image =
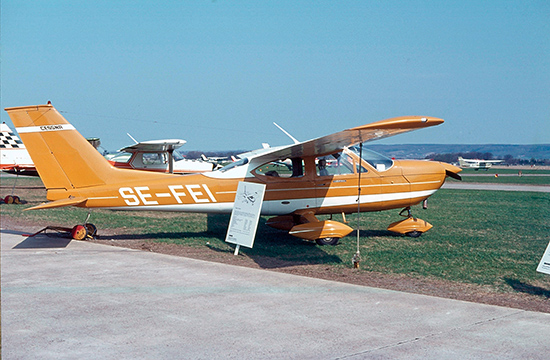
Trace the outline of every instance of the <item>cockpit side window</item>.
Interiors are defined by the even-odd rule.
[[[254,174],[261,176],[275,177],[286,178],[296,178],[304,176],[304,163],[303,159],[299,158],[292,158],[283,160],[270,162],[262,165],[254,170]]]
[[[125,163],[129,162],[133,154],[124,152],[116,155],[109,159],[114,162]]]
[[[159,165],[163,164],[167,162],[166,158],[166,154],[162,153],[143,153],[142,156],[142,160],[144,165]]]
[[[354,174],[354,162],[351,156],[342,152],[330,155],[316,158],[316,169],[318,176],[330,176],[339,175]],[[362,172],[366,172],[367,170],[363,168]]]

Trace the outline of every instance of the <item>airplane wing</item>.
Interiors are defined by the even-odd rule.
[[[236,156],[241,159],[244,158],[254,158],[267,153],[271,153],[275,150],[278,150],[282,148],[285,148],[287,146],[280,146],[278,147],[268,148],[264,148],[258,149],[243,153],[237,154]]]
[[[141,142],[131,145],[125,147],[119,150],[121,152],[127,152],[131,153],[140,152],[164,152],[177,149],[186,143],[186,140],[176,139],[167,139],[165,140],[157,140]]]
[[[250,160],[251,163],[263,163],[280,159],[311,156],[324,156],[341,150],[345,147],[353,146],[359,143],[381,139],[417,129],[429,127],[441,124],[445,121],[441,118],[417,116],[410,116],[406,117],[396,117],[353,128],[307,141],[272,149],[273,151],[258,155]]]

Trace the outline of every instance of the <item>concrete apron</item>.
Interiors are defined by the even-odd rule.
[[[373,358],[402,359],[490,359],[547,358],[550,347],[550,315],[546,314],[385,290],[171,256],[40,235],[34,238],[23,238],[20,233],[5,230],[1,232],[2,354],[4,359],[215,359],[356,359]]]

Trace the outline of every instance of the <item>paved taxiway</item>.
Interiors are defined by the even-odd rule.
[[[540,185],[529,185],[507,184],[481,183],[471,183],[449,182],[448,181],[443,184],[442,189],[454,189],[477,190],[483,190],[506,191],[514,191],[537,192],[550,192],[550,186]]]
[[[547,359],[549,351],[550,314],[477,304],[340,283],[128,249],[42,236],[27,239],[18,233],[3,229],[1,236],[2,354],[5,359],[261,359],[359,359],[372,358],[395,359]]]

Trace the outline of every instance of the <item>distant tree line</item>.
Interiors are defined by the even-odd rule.
[[[433,154],[426,155],[426,159],[431,159],[436,161],[440,161],[450,163],[457,163],[460,156],[466,159],[498,160],[504,160],[502,165],[534,165],[541,166],[546,165],[546,166],[550,165],[550,159],[540,159],[530,158],[532,159],[515,158],[509,154],[502,157],[494,157],[492,153],[486,152],[461,152],[457,153]]]

